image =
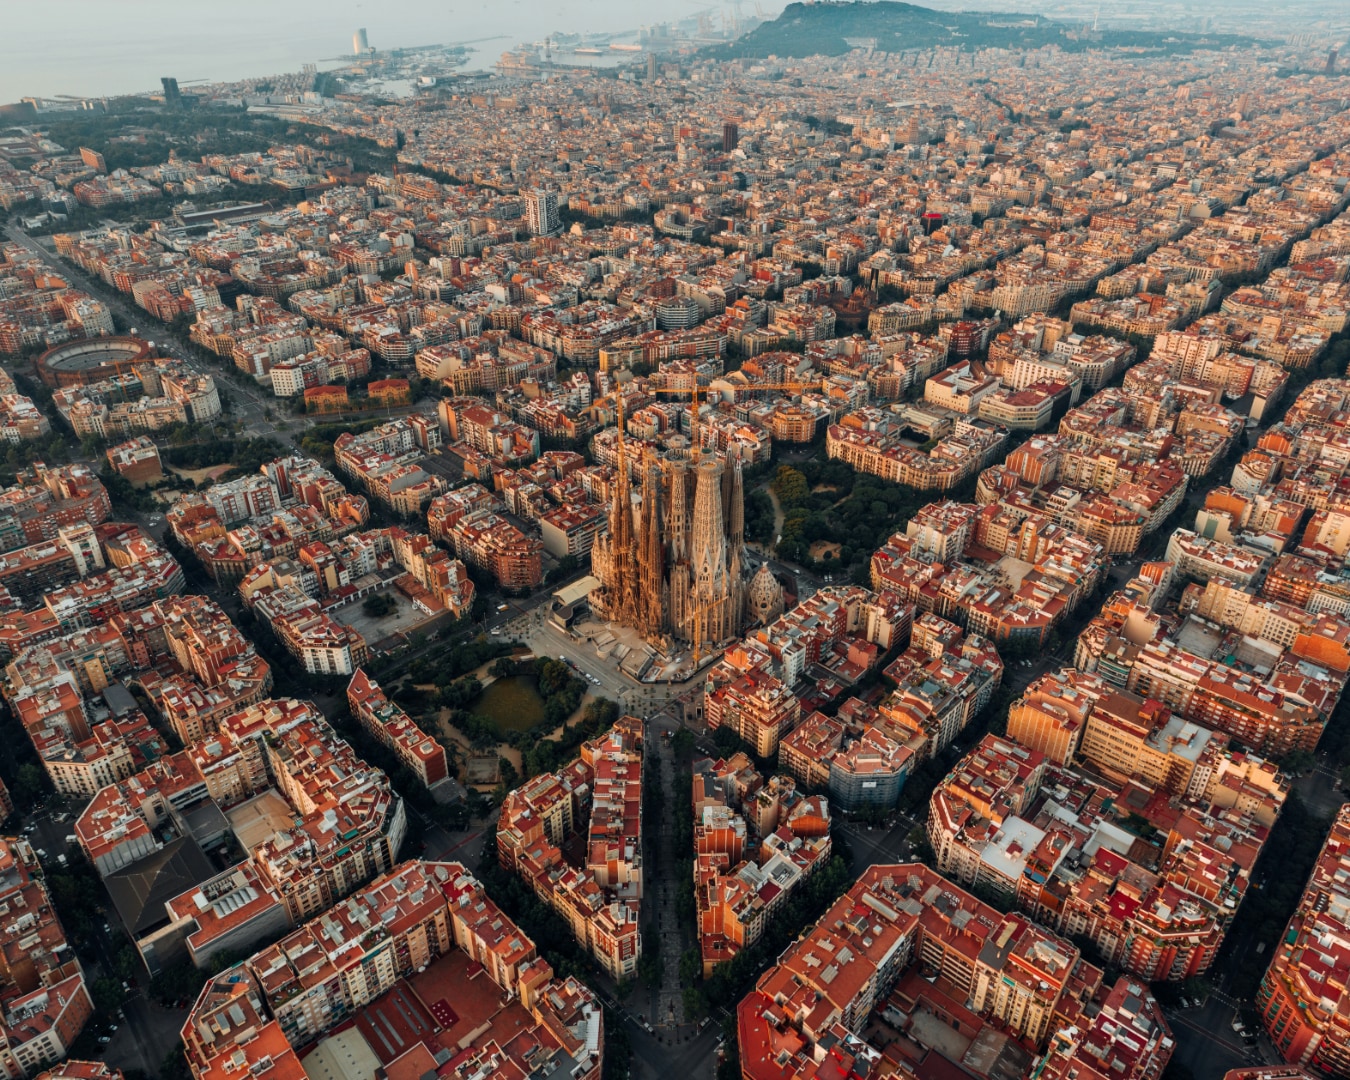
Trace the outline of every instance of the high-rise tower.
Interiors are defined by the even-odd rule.
[[[558,232],[561,227],[558,205],[558,196],[556,192],[539,189],[525,193],[526,212],[529,230],[533,236],[550,236]]]

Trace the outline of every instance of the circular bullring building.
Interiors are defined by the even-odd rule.
[[[153,344],[139,338],[125,336],[108,336],[71,341],[54,347],[41,354],[36,361],[37,374],[48,387],[64,387],[86,385],[132,371],[132,366],[156,355]]]

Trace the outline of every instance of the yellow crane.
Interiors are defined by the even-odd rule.
[[[691,456],[698,457],[701,453],[698,431],[700,395],[708,388],[700,385],[696,377],[692,389],[688,386],[648,388],[643,392],[661,395],[690,395],[690,428]],[[784,390],[798,393],[818,384],[814,382],[786,381],[769,383],[749,383],[744,386],[736,386],[736,390],[748,392],[763,390]]]
[[[626,459],[624,405],[624,398],[623,387],[618,387],[615,392],[616,406],[617,446],[617,460],[620,472],[627,468]]]

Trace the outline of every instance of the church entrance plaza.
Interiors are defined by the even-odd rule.
[[[589,618],[573,626],[572,631],[581,647],[588,646],[596,658],[613,665],[634,680],[644,684],[685,682],[695,674],[692,647],[685,643],[667,642],[674,650],[668,653],[648,642],[638,629],[613,622]],[[720,648],[704,645],[698,666],[701,671],[721,652]]]

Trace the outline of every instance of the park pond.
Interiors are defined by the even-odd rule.
[[[545,702],[538,689],[537,680],[533,675],[513,675],[496,678],[470,706],[473,713],[486,717],[501,731],[526,731],[541,723],[545,717]]]

